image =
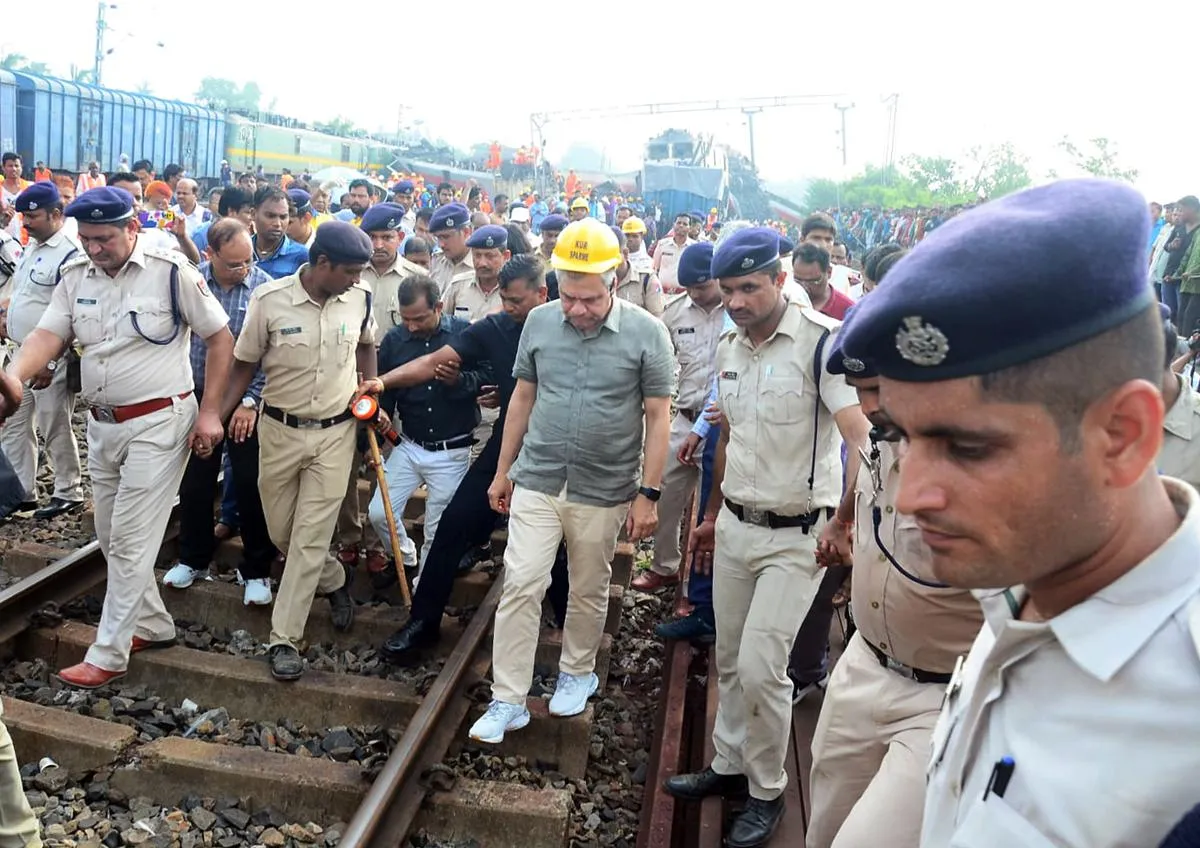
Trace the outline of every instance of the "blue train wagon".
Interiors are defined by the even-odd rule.
[[[84,170],[92,159],[99,162],[103,171],[117,171],[122,154],[131,162],[148,158],[160,172],[167,163],[179,163],[194,179],[219,179],[225,137],[224,114],[195,105],[14,71],[17,90],[16,117],[18,150],[27,162],[43,161],[51,169],[75,172]]]
[[[16,110],[17,88],[15,76],[10,72],[4,69],[0,69],[0,151],[17,151],[17,129]]]

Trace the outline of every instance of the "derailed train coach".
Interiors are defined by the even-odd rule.
[[[77,172],[86,170],[89,161],[98,161],[103,171],[118,171],[123,154],[130,163],[147,158],[158,168],[175,161],[198,180],[214,180],[220,177],[220,163],[224,156],[226,118],[222,113],[191,104],[14,71],[0,73],[0,137],[6,150],[15,149],[29,167],[39,161],[55,171]],[[11,93],[15,106],[11,133],[6,110]]]

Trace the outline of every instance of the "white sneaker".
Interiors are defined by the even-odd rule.
[[[257,605],[271,605],[273,597],[269,578],[258,578],[245,581],[244,596],[244,606]]]
[[[196,579],[201,577],[206,573],[180,562],[171,568],[163,577],[163,585],[179,589],[184,589],[190,587]]]
[[[487,712],[473,724],[469,732],[469,737],[477,741],[494,744],[502,743],[506,731],[524,728],[530,722],[530,714],[524,704],[510,704],[493,699]]]
[[[597,675],[593,673],[586,676],[575,676],[560,672],[554,694],[549,703],[549,712],[553,715],[563,717],[573,716],[583,712],[589,697],[596,692],[599,683]]]

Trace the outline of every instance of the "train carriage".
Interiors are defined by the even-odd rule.
[[[225,156],[234,170],[240,172],[254,171],[260,164],[267,175],[279,175],[285,167],[297,174],[305,171],[314,172],[330,166],[346,167],[365,172],[374,171],[384,172],[391,159],[386,150],[368,139],[339,137],[308,129],[298,125],[267,123],[232,113],[226,116]]]
[[[15,76],[7,70],[0,69],[0,150],[7,151],[17,151],[16,107],[17,89]]]

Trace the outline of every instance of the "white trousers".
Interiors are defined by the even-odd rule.
[[[402,554],[407,562],[416,559],[415,545],[405,532],[402,520],[407,501],[422,484],[426,486],[428,494],[425,507],[424,540],[420,554],[418,576],[425,562],[442,514],[469,468],[470,458],[470,446],[440,451],[430,451],[405,438],[392,451],[385,463],[385,473]],[[380,539],[385,541],[384,550],[390,552],[388,528],[382,493],[377,489],[369,505],[368,516]]]
[[[654,539],[654,554],[652,570],[662,575],[672,575],[678,571],[681,558],[681,525],[683,514],[693,498],[700,473],[699,467],[688,466],[679,462],[676,456],[691,430],[692,423],[677,412],[672,422],[669,439],[669,452],[661,486],[662,496],[658,504],[659,523]]]
[[[26,500],[37,500],[38,430],[45,439],[47,452],[55,473],[53,496],[68,501],[82,501],[81,466],[77,441],[72,428],[72,416],[76,396],[67,389],[66,361],[62,359],[49,386],[43,389],[25,392],[19,408],[0,428],[0,444],[24,487]]]

